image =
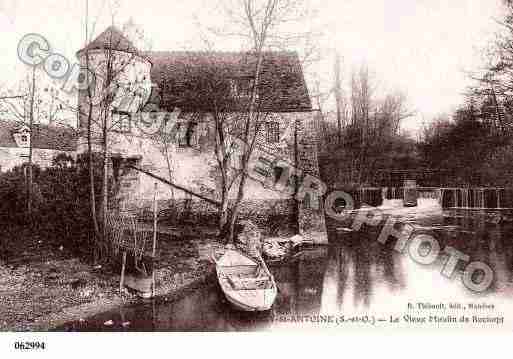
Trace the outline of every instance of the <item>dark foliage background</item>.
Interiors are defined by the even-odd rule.
[[[30,235],[56,246],[63,246],[75,253],[82,255],[90,255],[92,246],[92,224],[89,197],[89,173],[85,158],[80,157],[75,161],[69,157],[62,155],[57,157],[51,167],[44,169],[34,166],[33,174],[34,178],[33,199],[33,210],[30,216],[27,214],[26,165],[17,167],[8,172],[0,174],[0,226],[2,233],[1,240],[4,253],[7,248],[15,247],[15,243],[10,242],[24,240],[19,236]],[[95,182],[100,184],[100,159],[95,160]],[[98,184],[96,191],[99,199],[101,188]]]
[[[513,171],[513,148],[511,142],[512,133],[509,126],[505,126],[498,123],[495,117],[488,114],[486,103],[479,107],[472,104],[462,106],[450,117],[444,117],[440,118],[425,129],[422,137],[418,145],[419,154],[421,159],[420,165],[427,168],[439,168],[451,170],[451,175],[444,179],[444,186],[488,186],[492,187],[496,186],[513,187],[512,175]]]

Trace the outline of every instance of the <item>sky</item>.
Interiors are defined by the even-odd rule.
[[[309,72],[318,74],[326,88],[331,87],[334,56],[338,52],[343,60],[343,74],[346,84],[351,70],[363,63],[367,64],[373,75],[377,93],[387,90],[400,90],[406,94],[409,108],[417,114],[403,123],[404,128],[414,134],[420,127],[422,122],[428,122],[438,114],[449,112],[462,102],[465,89],[471,82],[467,72],[482,68],[484,61],[482,53],[500,27],[495,20],[501,19],[501,0],[307,0],[316,13],[309,21],[321,34],[318,40],[323,60],[309,68]],[[201,33],[206,28],[222,21],[213,10],[213,2],[206,0],[173,1],[169,0],[124,1],[120,0],[89,0],[89,14],[96,36],[112,23],[112,9],[116,9],[115,23],[120,26],[131,18],[144,29],[145,35],[152,40],[154,50],[204,49]],[[75,52],[84,46],[85,38],[85,18],[86,0],[44,0],[32,1],[0,0],[0,29],[3,35],[0,45],[0,64],[5,68],[0,84],[12,81],[26,70],[16,57],[17,42],[27,33],[39,33],[48,39],[54,51],[62,54],[72,61],[76,61]],[[241,47],[231,39],[214,43],[217,50],[233,50]]]

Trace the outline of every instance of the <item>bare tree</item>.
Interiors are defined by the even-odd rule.
[[[513,2],[507,0],[503,0],[505,12],[503,19],[497,22],[501,27],[501,31],[497,32],[495,40],[487,51],[488,59],[488,64],[484,70],[477,74],[470,74],[471,78],[477,80],[478,84],[470,89],[470,96],[485,101],[490,100],[494,107],[496,125],[503,134],[507,126],[505,116],[502,115],[502,106],[513,98]]]
[[[341,72],[341,63],[340,56],[337,54],[336,56],[334,73],[335,75],[335,82],[334,87],[336,102],[337,119],[338,141],[339,146],[342,141],[342,130],[343,124],[342,125],[343,110],[344,112],[343,105],[344,107],[342,95]]]
[[[137,111],[142,103],[144,103],[149,95],[149,90],[145,86],[149,79],[135,77],[131,75],[130,68],[137,60],[141,56],[131,42],[120,36],[121,32],[113,26],[100,35],[104,43],[100,45],[103,55],[98,59],[97,53],[91,50],[90,45],[93,32],[89,30],[88,12],[86,9],[86,45],[79,55],[84,57],[83,64],[89,86],[82,90],[77,111],[82,119],[81,128],[86,131],[90,190],[90,197],[91,213],[96,246],[95,259],[100,259],[102,250],[109,250],[106,241],[109,194],[109,176],[110,146],[113,139],[110,135],[112,131],[123,125],[123,117],[113,115],[118,112],[132,113]],[[98,219],[95,177],[94,170],[96,166],[95,153],[101,154],[101,191],[100,212]],[[112,23],[117,11],[114,7],[111,12]],[[131,27],[134,23],[124,26],[128,31]]]
[[[208,52],[204,55],[195,57],[191,52],[187,61],[190,65],[182,69],[186,74],[187,82],[182,90],[183,102],[187,105],[183,110],[188,118],[188,126],[198,121],[206,121],[213,130],[215,140],[212,147],[217,169],[214,174],[219,188],[218,195],[220,202],[218,217],[218,225],[220,236],[225,237],[229,235],[230,223],[230,214],[232,210],[230,206],[230,193],[237,181],[240,181],[242,173],[237,163],[237,154],[242,155],[245,150],[243,139],[255,139],[260,125],[252,122],[245,138],[244,136],[247,123],[247,107],[252,91],[252,82],[249,78],[237,83],[233,78],[233,70],[222,64],[222,60],[218,59],[218,54],[214,52]],[[179,131],[171,131],[174,138]],[[250,59],[254,61],[254,55],[249,55]]]
[[[248,179],[248,166],[261,133],[262,127],[271,110],[265,107],[273,94],[269,93],[269,85],[262,82],[262,70],[267,51],[272,50],[281,50],[300,43],[304,45],[301,61],[306,63],[315,57],[315,42],[311,41],[312,33],[301,33],[297,26],[299,20],[305,18],[306,11],[305,2],[298,0],[232,0],[218,4],[223,20],[223,26],[209,29],[212,37],[234,37],[241,41],[245,49],[246,62],[251,70],[244,82],[229,81],[233,76],[228,69],[211,65],[217,63],[215,57],[207,58],[206,63],[201,64],[203,74],[194,81],[195,85],[191,92],[198,99],[206,99],[201,103],[210,105],[204,111],[212,120],[215,136],[214,152],[219,172],[221,206],[219,210],[219,226],[221,235],[229,241],[234,241],[235,227],[241,204],[245,196],[245,190]],[[216,40],[205,39],[210,49]],[[235,199],[230,201],[230,193],[234,194]]]
[[[379,166],[383,164],[384,154],[388,152],[393,143],[400,140],[400,127],[402,120],[411,116],[415,113],[408,109],[405,95],[399,91],[379,93],[376,83],[367,66],[363,65],[358,69],[353,70],[350,81],[350,87],[349,110],[344,107],[345,101],[340,101],[342,105],[336,122],[328,130],[334,138],[342,137],[342,142],[337,142],[337,146],[325,148],[323,155],[324,167],[336,180],[338,184],[348,184],[359,185],[371,182],[375,177],[375,173]],[[334,156],[337,157],[337,163],[344,162],[346,166],[334,166],[328,164]],[[338,122],[339,117],[343,120],[346,116],[351,120]],[[335,83],[337,85],[336,74],[335,70]],[[338,96],[344,100],[343,96]]]
[[[33,145],[39,133],[36,129],[43,125],[50,125],[58,123],[70,127],[68,123],[62,123],[62,116],[63,105],[59,102],[55,100],[55,93],[59,91],[38,72],[36,66],[29,70],[24,78],[16,84],[16,88],[8,88],[4,91],[8,94],[0,97],[0,112],[13,121],[28,127],[30,135],[30,140],[28,144],[28,156],[26,189],[27,193],[27,213],[29,217],[32,213],[33,169],[33,159],[34,149]]]
[[[96,196],[94,167],[94,157],[92,147],[92,133],[93,111],[93,96],[91,87],[88,85],[86,89],[87,103],[86,115],[87,157],[88,162],[89,184],[90,210],[93,227],[94,259],[95,263],[98,259],[99,248],[97,244],[100,237],[100,232],[96,210]],[[92,79],[90,78],[91,74],[90,63],[89,50],[87,46],[90,40],[89,36],[89,2],[86,0],[85,21],[85,63],[86,78],[87,84],[90,84]],[[77,104],[81,109],[81,103]]]
[[[351,135],[355,137],[356,142],[354,148],[356,152],[353,155],[351,170],[351,178],[356,183],[361,183],[362,179],[362,169],[365,167],[366,155],[369,148],[368,143],[370,136],[370,127],[369,125],[373,90],[371,86],[370,74],[367,66],[362,65],[357,73],[353,71],[351,79],[351,106],[352,110],[351,119]]]
[[[295,42],[311,38],[311,34],[298,32],[296,27],[293,32],[287,29],[289,25],[304,19],[306,8],[304,1],[294,0],[244,0],[229,8],[228,13],[232,19],[232,23],[238,25],[240,35],[245,36],[251,51],[256,59],[254,70],[252,87],[250,93],[250,97],[245,110],[240,113],[243,124],[242,140],[244,144],[241,150],[240,163],[240,177],[235,201],[231,209],[231,216],[229,224],[228,237],[230,242],[234,240],[235,224],[239,213],[240,205],[245,195],[245,187],[247,180],[248,166],[260,130],[260,126],[267,115],[261,108],[262,101],[260,87],[261,74],[264,52],[268,49],[281,48],[290,46]],[[306,50],[306,54],[311,53]],[[307,61],[305,57],[302,61]]]

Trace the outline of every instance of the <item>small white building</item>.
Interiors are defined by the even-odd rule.
[[[33,141],[33,163],[43,168],[51,166],[55,158],[60,154],[64,154],[74,158],[76,153],[76,136],[73,130],[60,126],[54,126],[37,124],[33,126],[34,133],[31,134],[28,126],[24,124],[13,121],[5,120],[0,120],[0,171],[4,172],[22,164],[28,162],[30,142]]]

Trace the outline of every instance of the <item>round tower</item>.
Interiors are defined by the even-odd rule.
[[[107,116],[108,130],[117,133],[129,133],[131,127],[130,120],[131,115],[141,110],[148,100],[151,93],[151,62],[139,52],[137,48],[115,27],[111,26],[85,47],[77,53],[81,68],[86,69],[90,89],[80,91],[78,96],[79,112],[79,125],[85,137],[90,115],[93,133],[101,133],[103,120],[100,116]],[[78,153],[84,152],[84,141],[79,141],[78,147]]]

